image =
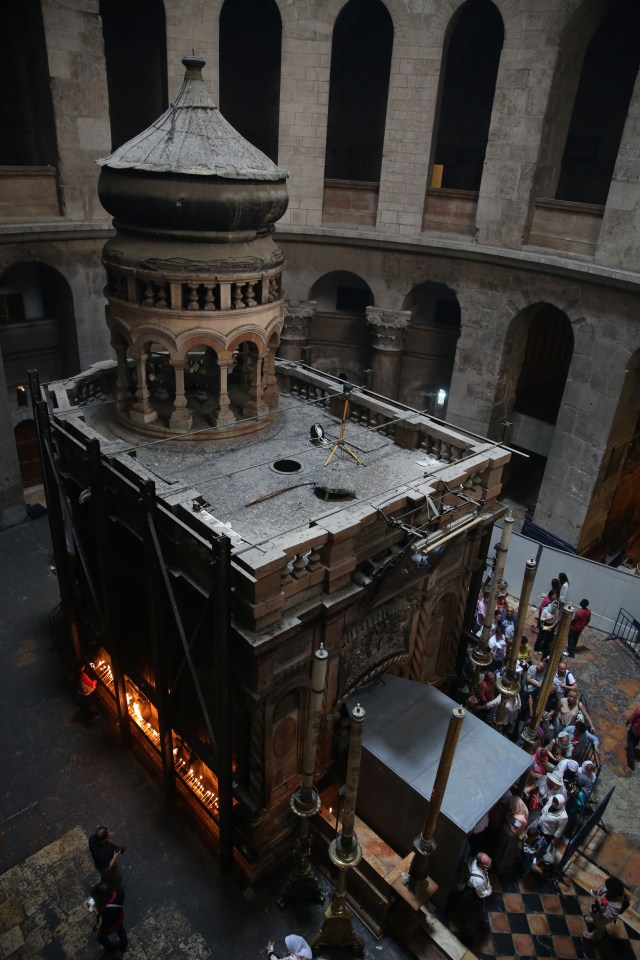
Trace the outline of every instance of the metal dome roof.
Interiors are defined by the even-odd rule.
[[[263,153],[249,142],[227,122],[209,96],[202,77],[202,69],[207,61],[193,55],[182,59],[186,72],[180,92],[167,111],[145,130],[113,152],[108,158],[98,160],[98,165],[117,170],[138,170],[146,173],[209,176],[233,180],[270,181],[284,181],[288,175],[284,169],[278,167]]]

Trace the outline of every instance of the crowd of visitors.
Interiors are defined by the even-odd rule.
[[[527,635],[515,637],[514,629],[518,611],[509,602],[506,582],[499,585],[495,609],[489,610],[490,593],[486,582],[475,612],[474,634],[486,637],[486,628],[491,617],[488,646],[493,661],[479,674],[470,659],[464,673],[467,684],[460,690],[468,708],[487,723],[494,724],[503,698],[497,683],[514,643],[519,644],[515,672],[521,686],[518,692],[507,695],[500,720],[502,732],[516,743],[521,741],[522,734],[540,716],[536,730],[538,747],[533,753],[529,773],[505,795],[471,835],[462,870],[462,885],[455,896],[464,926],[478,925],[485,899],[491,895],[490,868],[511,876],[544,875],[555,865],[559,848],[577,832],[585,819],[601,767],[598,736],[576,673],[564,658],[557,668],[542,712],[538,700],[563,609],[569,601],[569,579],[561,572],[541,599],[533,621],[527,628],[535,639],[532,646]],[[621,880],[609,876],[601,890],[591,892],[595,898],[582,935],[588,939],[600,939],[628,903]],[[582,633],[592,617],[587,598],[581,600],[572,618],[563,657],[574,658]],[[635,769],[635,750],[640,740],[640,707],[628,716],[627,759],[629,768]]]

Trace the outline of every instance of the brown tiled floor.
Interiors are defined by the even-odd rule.
[[[603,960],[640,960],[640,936],[620,921],[609,927],[607,937],[597,944],[584,939],[582,935],[585,929],[583,915],[588,913],[593,897],[570,881],[563,881],[561,887],[562,894],[555,893],[541,877],[531,875],[523,880],[492,877],[495,891],[486,903],[486,931],[474,939],[467,939],[461,931],[455,911],[441,917],[450,929],[473,951],[479,960],[525,960],[529,958],[546,957],[574,959],[599,958]]]

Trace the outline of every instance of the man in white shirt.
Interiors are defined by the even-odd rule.
[[[492,893],[492,887],[489,877],[488,871],[491,866],[492,862],[491,858],[484,852],[479,852],[475,858],[471,858],[469,862],[469,873],[468,886],[472,888],[478,898],[483,899],[489,897]]]

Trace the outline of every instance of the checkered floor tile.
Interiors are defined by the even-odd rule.
[[[640,936],[624,924],[621,919],[607,928],[608,932],[604,939],[595,943],[582,938],[585,927],[584,915],[588,913],[593,897],[570,882],[563,880],[560,895],[539,876],[532,875],[520,881],[503,877],[497,879],[492,877],[494,892],[487,902],[485,912],[486,930],[474,938],[462,932],[453,911],[441,917],[448,927],[475,953],[479,960],[527,960],[540,957],[587,960],[594,957],[603,960],[640,960]]]

